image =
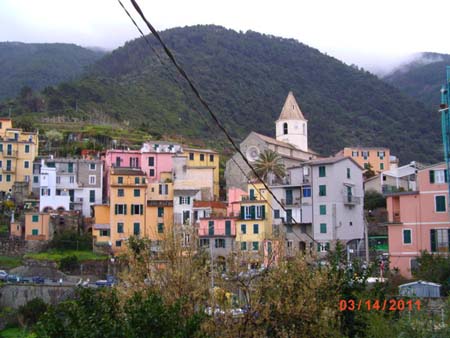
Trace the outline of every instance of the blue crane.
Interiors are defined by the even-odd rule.
[[[442,86],[441,91],[441,102],[439,111],[441,112],[441,124],[443,141],[444,151],[444,156],[447,168],[447,176],[449,175],[450,171],[450,114],[449,110],[450,96],[450,66],[446,66],[446,83]],[[446,176],[446,178],[449,183],[449,197],[450,195],[450,181]]]

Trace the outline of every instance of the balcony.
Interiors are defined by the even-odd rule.
[[[344,194],[343,196],[343,200],[345,205],[352,205],[350,206],[359,205],[361,202],[361,197],[356,196],[352,195]]]
[[[298,197],[294,199],[281,199],[281,204],[284,206],[299,206],[300,204],[300,197]]]
[[[3,169],[3,172],[6,173],[11,173],[15,172],[15,168],[14,168],[10,166],[11,167],[7,167]]]
[[[18,152],[16,151],[18,150],[6,151],[4,149],[3,153],[3,157],[17,157]]]

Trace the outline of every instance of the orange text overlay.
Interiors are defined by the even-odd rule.
[[[401,311],[408,310],[406,311],[419,310],[419,312],[421,308],[421,304],[420,300],[410,300],[396,299],[374,300],[357,300],[351,299],[347,300],[339,300],[339,311],[359,311],[363,310],[372,311]]]

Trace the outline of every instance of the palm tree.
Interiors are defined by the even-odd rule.
[[[256,172],[260,178],[267,182],[270,178],[270,182],[274,177],[279,179],[283,178],[286,174],[284,165],[281,161],[281,157],[275,152],[269,149],[266,149],[260,154],[258,159],[255,162],[253,166]]]

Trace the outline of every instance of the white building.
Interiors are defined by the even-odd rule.
[[[67,191],[61,191],[57,192],[56,185],[56,176],[57,178],[56,168],[48,167],[42,162],[41,172],[39,176],[39,188],[40,204],[39,211],[58,210],[69,210],[70,206],[70,197]]]

